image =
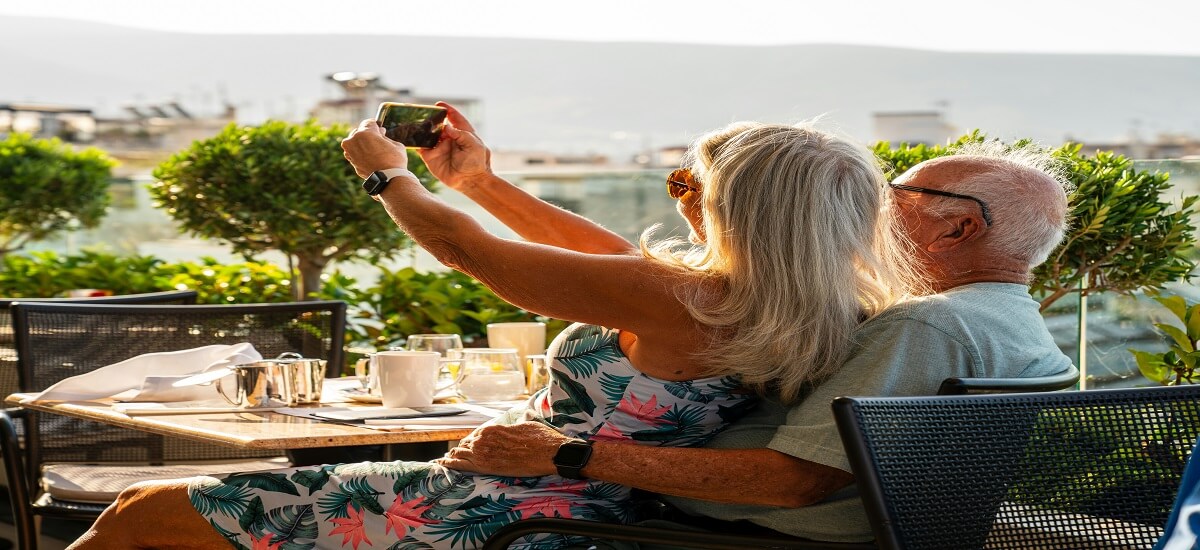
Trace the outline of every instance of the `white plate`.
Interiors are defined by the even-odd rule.
[[[372,395],[361,389],[345,389],[341,391],[343,396],[353,401],[363,403],[371,403],[378,404],[383,402],[380,396]]]

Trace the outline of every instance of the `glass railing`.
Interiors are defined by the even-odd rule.
[[[501,175],[539,197],[594,220],[635,243],[643,229],[661,223],[657,236],[686,236],[687,231],[663,185],[668,169],[588,169],[580,167],[554,167],[541,171],[510,172]],[[1144,385],[1151,383],[1139,375],[1128,347],[1151,351],[1166,349],[1164,341],[1154,332],[1151,323],[1165,319],[1161,306],[1142,296],[1095,295],[1086,300],[1086,385],[1093,388]],[[241,261],[226,246],[180,236],[169,218],[153,206],[145,188],[150,176],[142,176],[121,189],[121,207],[115,207],[99,229],[76,232],[56,242],[40,243],[39,247],[71,252],[86,246],[103,245],[116,252],[150,254],[170,261],[190,260],[209,255],[221,261]],[[1172,200],[1181,196],[1200,194],[1200,159],[1140,161],[1134,165],[1139,169],[1171,172]],[[1046,321],[1060,347],[1073,359],[1079,358],[1077,297],[1068,296],[1046,314]],[[444,189],[439,193],[446,201],[476,217],[486,228],[503,237],[516,237],[510,230],[457,192]],[[384,267],[412,266],[425,271],[446,269],[425,252],[418,250]],[[361,264],[341,264],[334,267],[366,284],[376,280],[378,268]],[[1191,302],[1200,301],[1200,291],[1191,285],[1171,285],[1167,291],[1185,295]],[[263,254],[265,260],[284,264],[286,260],[277,254]]]

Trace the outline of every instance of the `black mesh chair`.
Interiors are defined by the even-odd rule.
[[[782,548],[812,550],[836,549],[851,550],[877,548],[873,543],[828,543],[808,540],[780,534],[695,532],[668,528],[631,525],[619,525],[559,518],[537,518],[515,522],[497,531],[483,547],[487,550],[502,550],[523,537],[543,533],[555,533],[561,535],[606,540],[631,541],[703,549],[735,550],[746,548]],[[1009,378],[948,378],[939,386],[939,395],[994,394],[998,393],[1055,391],[1073,387],[1079,380],[1079,370],[1073,366],[1062,373],[1043,377]],[[655,507],[652,501],[644,507],[652,511]]]
[[[838,398],[832,407],[879,547],[886,549],[1028,549],[1151,548],[1161,536],[1191,451],[1200,433],[1200,386],[1076,392],[921,398]]]
[[[195,304],[198,294],[195,290],[177,290],[134,294],[96,297],[58,298],[0,298],[0,395],[6,396],[18,391],[18,377],[17,356],[11,330],[12,325],[10,309],[11,305],[18,302],[75,303],[118,304]]]
[[[337,376],[342,369],[346,303],[337,300],[279,304],[158,306],[27,303],[16,303],[12,308],[20,373],[20,391],[40,392],[58,381],[142,354],[185,349],[214,344],[251,343],[266,358],[288,351],[328,360],[328,376]],[[32,497],[30,514],[75,519],[94,519],[123,487],[141,478],[178,477],[206,472],[237,471],[281,466],[281,462],[254,461],[221,469],[207,462],[278,457],[279,452],[245,451],[184,439],[167,437],[56,415],[24,411],[25,429],[24,477],[25,493]],[[71,501],[44,490],[58,487],[43,480],[52,474],[79,479],[61,486],[86,491],[93,486],[105,495],[90,502],[70,496]],[[102,479],[102,467],[80,468],[84,465],[130,464],[128,475],[119,472]],[[198,465],[188,474],[181,465]]]

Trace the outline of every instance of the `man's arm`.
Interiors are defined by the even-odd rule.
[[[616,483],[657,493],[722,502],[787,507],[800,507],[817,502],[853,481],[851,474],[837,469],[796,458],[770,449],[724,449],[653,447],[597,440],[593,447],[592,457],[581,473],[588,478]],[[549,475],[557,473],[552,460],[560,444],[570,438],[541,423],[524,422],[512,425],[488,425],[469,436],[437,463],[452,469],[515,477]]]

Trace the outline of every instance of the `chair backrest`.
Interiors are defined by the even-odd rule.
[[[1072,364],[1069,369],[1060,374],[1038,377],[1012,378],[948,378],[944,380],[939,388],[938,395],[953,395],[1038,392],[1071,389],[1078,383],[1081,372]]]
[[[204,305],[118,305],[17,303],[12,308],[20,374],[20,391],[38,392],[62,380],[145,353],[181,350],[214,344],[251,343],[265,357],[273,357],[283,352],[298,352],[308,357],[328,360],[328,375],[339,374],[344,360],[345,303],[340,301],[312,301],[276,304]],[[39,478],[41,464],[53,462],[124,462],[157,463],[176,460],[228,459],[278,455],[278,452],[248,452],[171,437],[164,443],[162,436],[54,415],[29,413],[26,428],[26,467],[31,482]]]
[[[1200,386],[1170,387],[1019,394],[893,398],[838,398],[832,406],[877,542],[881,548],[966,549],[986,547],[1000,549],[1150,548],[1162,533],[1193,444],[1200,435]]]
[[[199,294],[193,290],[167,291],[109,296],[65,298],[0,298],[0,395],[6,396],[17,391],[19,387],[18,380],[17,356],[11,332],[12,324],[10,309],[13,303],[24,302],[69,303],[138,304],[194,304]]]
[[[37,550],[37,531],[29,503],[31,502],[22,455],[15,424],[9,414],[24,414],[20,409],[12,411],[0,410],[0,453],[3,457],[4,469],[7,480],[7,489],[14,523],[17,533],[17,547],[21,550]]]

